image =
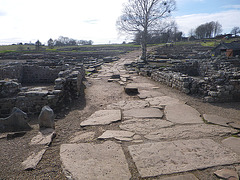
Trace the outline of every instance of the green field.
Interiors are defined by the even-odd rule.
[[[104,45],[90,45],[72,46],[68,46],[54,47],[53,49],[49,49],[48,46],[42,46],[43,49],[50,52],[62,52],[61,48],[62,49],[81,48],[99,48],[104,48],[111,47],[116,48],[115,51],[117,51],[117,48],[126,47],[131,47],[135,48],[140,47],[140,45],[128,44],[108,44]],[[203,46],[209,46],[213,47],[216,46],[222,42],[231,43],[229,42],[235,41],[239,41],[240,39],[240,38],[231,38],[233,39],[225,40],[227,39],[222,40],[212,39],[208,39],[192,41],[184,41],[173,43],[176,45],[181,45],[196,44],[200,44]],[[0,45],[0,53],[13,52],[20,52],[33,51],[35,50],[35,46],[33,45]],[[157,45],[165,45],[165,43],[161,43],[163,44],[150,44],[148,45],[149,47]],[[71,52],[86,52],[79,49],[80,50],[74,50]],[[85,51],[88,52],[93,52],[94,50],[93,51],[89,50]],[[72,51],[67,51],[70,52]]]

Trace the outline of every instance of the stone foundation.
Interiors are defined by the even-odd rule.
[[[38,63],[31,64],[23,63],[25,64],[18,63],[5,66],[0,71],[0,79],[5,79],[0,81],[0,117],[4,117],[8,116],[13,108],[17,107],[28,114],[28,115],[39,114],[43,106],[47,105],[51,107],[54,111],[58,111],[68,103],[69,103],[80,95],[82,86],[82,81],[85,75],[85,71],[82,64],[75,64],[74,66],[56,65],[57,66],[38,65]],[[43,83],[41,87],[29,87],[29,86],[22,87],[22,84],[29,84],[33,86],[36,84]],[[51,86],[43,87],[47,84]]]
[[[151,78],[159,82],[166,84],[171,87],[175,88],[187,94],[198,94],[204,97],[204,100],[208,102],[221,102],[240,101],[240,61],[238,58],[232,59],[221,59],[213,58],[211,59],[195,60],[190,63],[186,62],[178,63],[172,67],[166,68],[160,68],[157,70],[153,70],[151,74]],[[195,74],[197,75],[199,74],[201,76],[190,76]],[[189,70],[191,72],[188,75]]]

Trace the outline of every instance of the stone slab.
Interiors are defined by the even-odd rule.
[[[223,136],[234,134],[238,132],[238,131],[231,128],[213,125],[203,124],[195,124],[191,125],[176,125],[176,126],[159,129],[150,133],[147,135],[145,135],[145,138],[152,140],[167,140],[186,139],[190,138],[193,139],[206,137]]]
[[[216,115],[208,114],[203,114],[203,118],[209,123],[215,124],[223,126],[228,126],[226,127],[230,126],[227,124],[233,121],[230,120]]]
[[[152,106],[164,106],[173,104],[184,103],[179,100],[168,96],[162,96],[160,97],[147,98],[145,101],[146,101]]]
[[[138,98],[139,97],[141,99],[151,98],[155,97],[164,96],[161,92],[155,91],[151,90],[153,91],[141,90],[139,90]]]
[[[223,179],[232,180],[239,180],[239,177],[237,171],[230,169],[220,169],[222,170],[218,170],[215,172],[213,173],[218,177]]]
[[[56,135],[55,131],[53,129],[50,128],[44,129],[39,132],[37,136],[33,137],[30,143],[30,145],[47,145],[47,146],[51,144],[53,139]]]
[[[60,156],[63,166],[64,172],[69,172],[73,179],[81,180],[83,179],[87,179],[91,180],[100,179],[110,180],[115,179],[130,179],[131,175],[129,171],[127,162],[124,155],[121,145],[115,143],[110,141],[107,141],[102,144],[92,144],[88,143],[74,144],[62,144],[60,148]]]
[[[114,138],[120,140],[121,140],[121,139],[126,141],[127,140],[132,140],[132,136],[133,137],[135,133],[127,131],[112,130],[109,130],[105,131],[102,135],[97,138],[100,139],[107,139]],[[128,139],[125,139],[126,138]]]
[[[27,158],[23,163],[22,161],[22,165],[24,169],[25,170],[30,170],[35,169],[38,164],[42,158],[42,157],[46,151],[46,149],[44,149],[42,150],[37,153],[32,153],[32,155]]]
[[[154,85],[150,83],[130,83],[129,82],[128,87],[135,87],[139,89],[152,89],[153,86],[154,88]]]
[[[235,152],[240,155],[240,138],[234,137],[230,137],[226,139],[225,139],[222,141],[223,145],[231,149]]]
[[[161,142],[132,145],[128,147],[130,153],[136,165],[141,177],[150,177],[159,175],[176,173],[189,171],[193,170],[207,168],[222,165],[226,165],[240,162],[240,156],[233,152],[229,148],[224,147],[210,139],[198,139],[196,140],[182,140],[167,142]]]
[[[113,122],[116,122],[121,120],[121,111],[119,110],[100,110],[96,112],[90,116],[87,120],[83,121],[80,125],[82,126],[86,126],[101,125],[107,125]]]
[[[107,106],[107,109],[118,109],[127,110],[135,108],[142,108],[149,107],[149,105],[146,101],[140,100],[135,100],[131,101],[120,101],[116,103],[111,104]]]
[[[162,118],[163,116],[163,112],[157,108],[145,108],[143,109],[136,109],[124,110],[123,113],[124,119],[125,117],[142,118]]]
[[[165,120],[157,119],[131,119],[133,120],[129,120],[122,122],[122,123],[119,127],[124,130],[134,132],[137,134],[147,134],[153,131],[155,131],[162,128],[169,127],[173,125],[174,124],[170,122]]]
[[[192,174],[189,173],[189,174],[180,175],[168,177],[161,179],[162,180],[198,180],[198,178]]]
[[[95,132],[88,132],[84,133],[80,132],[78,132],[74,134],[75,135],[71,137],[70,140],[71,143],[77,143],[82,141],[87,142],[93,140],[95,135]]]
[[[236,129],[240,129],[240,123],[238,122],[232,122],[227,124],[230,125],[228,126],[235,128]]]
[[[201,117],[200,118],[200,113],[196,110],[190,106],[183,104],[170,104],[172,105],[167,105],[165,109],[166,119],[174,123],[181,124],[188,124],[203,123],[203,121]]]

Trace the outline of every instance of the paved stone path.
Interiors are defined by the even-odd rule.
[[[80,127],[89,128],[88,132],[79,132],[69,139],[69,144],[61,144],[60,155],[63,169],[69,179],[109,179],[120,180],[152,177],[170,180],[191,179],[200,179],[204,178],[187,172],[218,166],[240,164],[240,138],[231,136],[238,134],[239,130],[235,129],[230,125],[231,121],[221,117],[213,115],[202,115],[196,110],[178,99],[164,95],[154,84],[134,82],[138,77],[137,73],[127,72],[124,68],[124,63],[132,61],[128,59],[121,59],[117,62],[104,65],[96,78],[101,79],[106,83],[119,83],[119,87],[124,91],[124,86],[131,82],[130,86],[138,89],[139,94],[133,98],[128,100],[124,99],[116,103],[110,104],[104,109],[96,112],[87,119],[79,124]],[[113,75],[120,75],[119,81],[106,81]],[[100,126],[103,133],[93,132],[90,127]],[[229,137],[221,141],[215,141],[219,137]],[[141,177],[135,177],[137,173]],[[168,177],[160,177],[166,174]],[[93,138],[97,140],[92,142]]]

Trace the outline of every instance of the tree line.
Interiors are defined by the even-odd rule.
[[[72,38],[61,36],[59,38],[54,40],[51,38],[49,39],[47,43],[50,48],[53,48],[55,46],[68,46],[83,45],[92,45],[93,43],[93,41],[91,40],[77,40]]]
[[[202,24],[195,29],[191,29],[189,33],[189,36],[193,36],[197,38],[198,39],[211,38],[215,37],[221,33],[222,31],[222,25],[217,21],[210,21],[212,22],[208,22],[204,24]]]

